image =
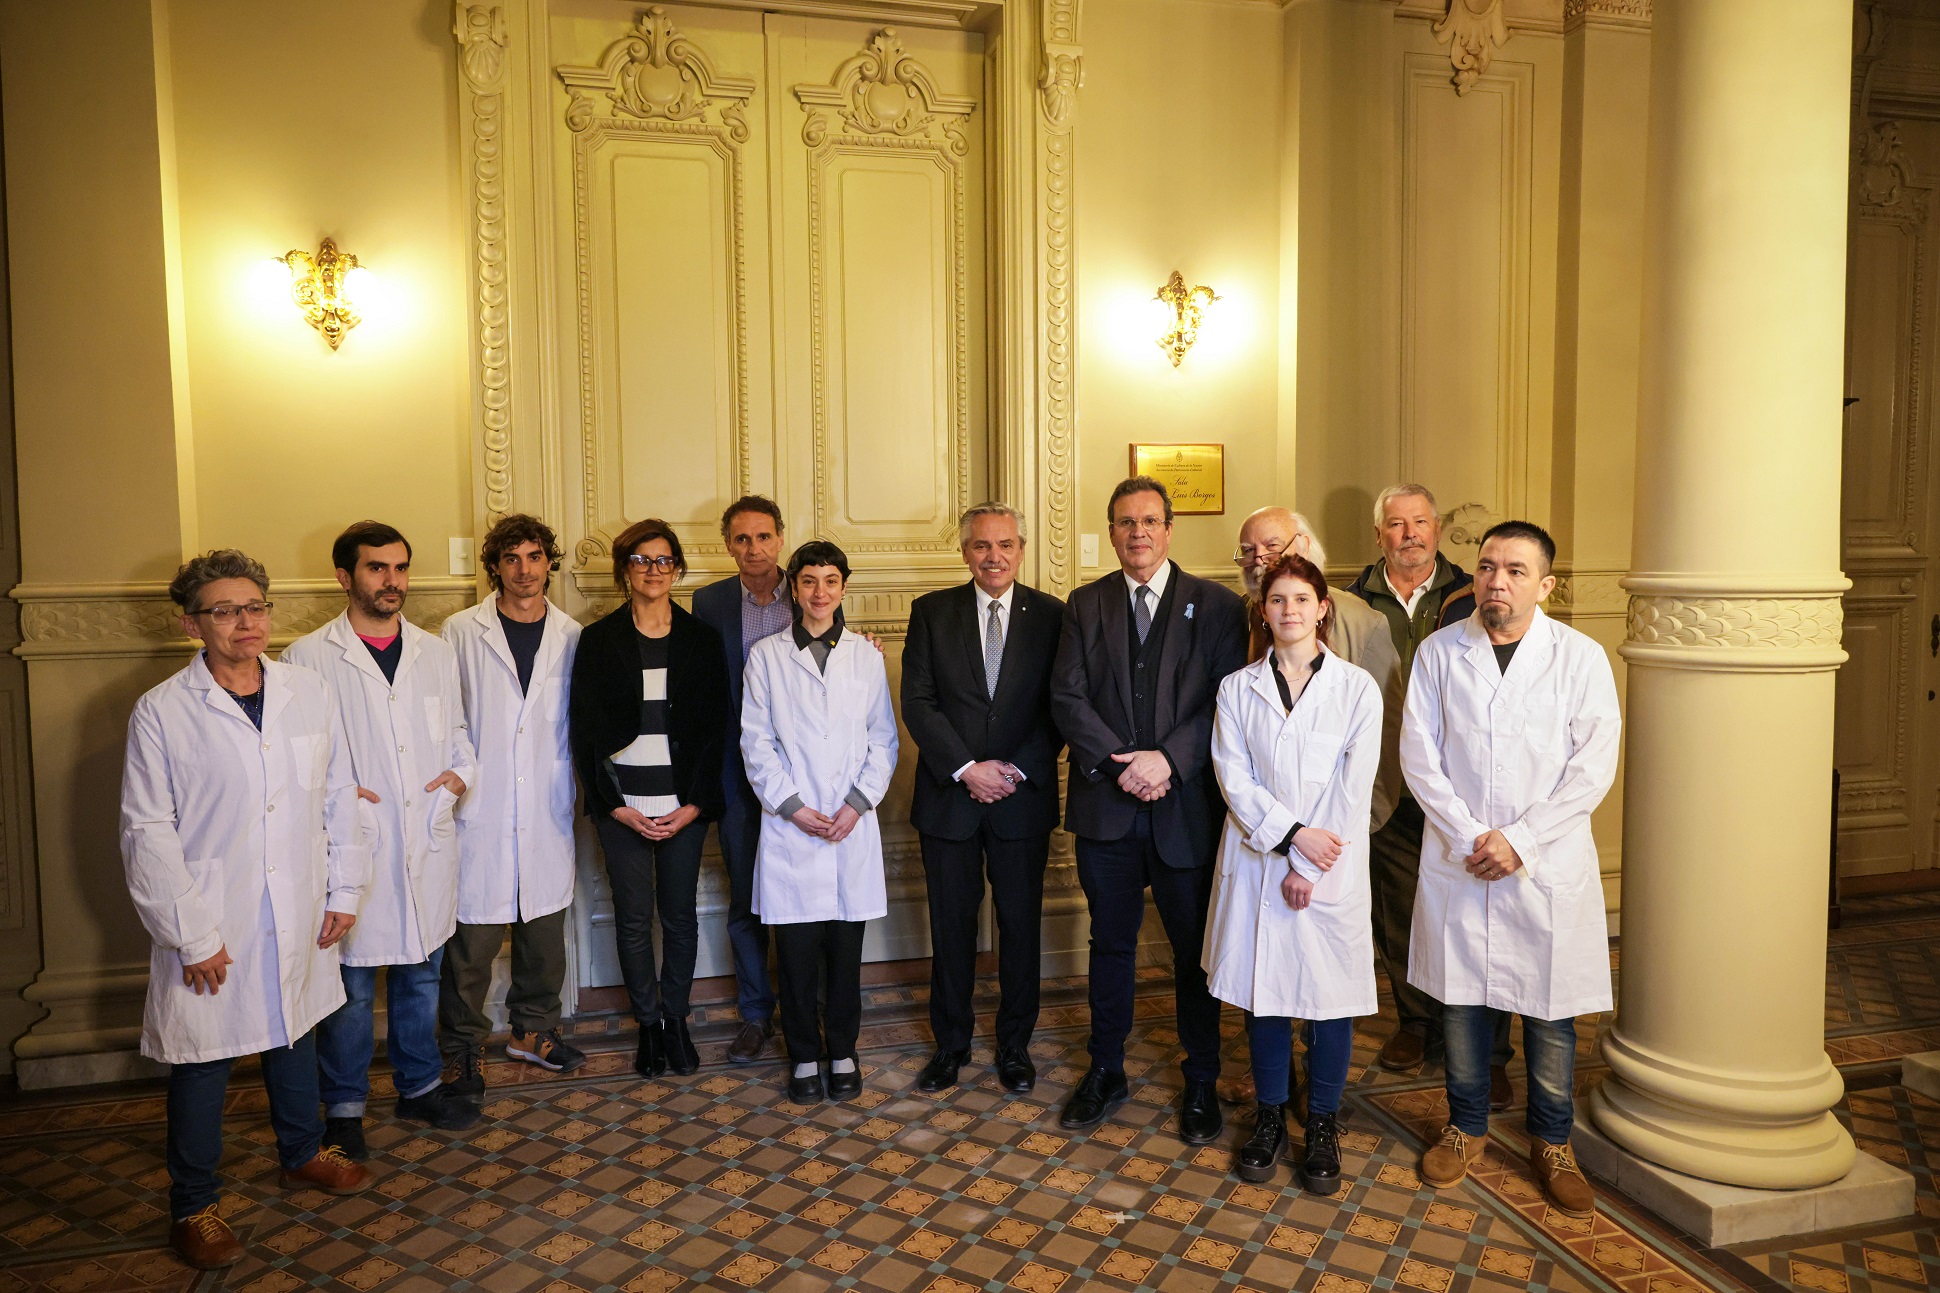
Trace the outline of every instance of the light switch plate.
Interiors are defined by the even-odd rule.
[[[1097,567],[1099,560],[1098,536],[1094,533],[1082,533],[1081,538],[1081,564],[1087,568]]]
[[[450,537],[449,542],[449,560],[450,574],[454,576],[472,576],[476,573],[471,540],[466,537]]]

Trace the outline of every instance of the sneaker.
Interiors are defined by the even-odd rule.
[[[1584,1218],[1594,1214],[1595,1194],[1575,1161],[1572,1147],[1567,1143],[1557,1145],[1532,1137],[1530,1163],[1532,1174],[1551,1204],[1559,1211],[1573,1217]]]
[[[478,1105],[463,1098],[448,1087],[440,1085],[423,1094],[413,1097],[400,1097],[396,1105],[396,1116],[401,1119],[428,1124],[436,1129],[454,1131],[467,1129],[476,1124],[480,1116]]]
[[[1439,1142],[1426,1151],[1422,1159],[1419,1174],[1424,1182],[1436,1188],[1445,1188],[1455,1185],[1465,1178],[1470,1167],[1481,1159],[1486,1145],[1486,1135],[1470,1136],[1450,1123],[1444,1127]]]
[[[185,1263],[198,1270],[216,1270],[234,1265],[244,1257],[244,1249],[230,1227],[218,1214],[216,1205],[212,1204],[173,1223],[170,1242],[172,1248]]]
[[[506,1046],[508,1057],[532,1063],[556,1072],[570,1072],[584,1065],[586,1057],[582,1052],[560,1039],[555,1028],[526,1034],[516,1029],[511,1030]]]
[[[482,1043],[450,1057],[444,1075],[444,1085],[463,1099],[474,1102],[481,1101],[487,1085],[483,1075],[484,1049]]]
[[[322,1144],[336,1148],[350,1161],[360,1163],[367,1161],[369,1154],[364,1134],[362,1115],[352,1117],[327,1117]]]

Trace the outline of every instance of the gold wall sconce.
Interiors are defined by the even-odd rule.
[[[1166,307],[1167,330],[1156,342],[1170,357],[1173,367],[1178,367],[1186,353],[1195,343],[1206,313],[1212,303],[1220,299],[1209,287],[1202,285],[1187,287],[1180,273],[1175,270],[1155,298]]]
[[[301,250],[293,250],[276,259],[288,268],[291,278],[291,296],[309,323],[321,333],[333,351],[339,347],[346,333],[363,321],[349,293],[353,272],[360,268],[356,256],[340,252],[332,239],[325,238],[314,255]]]

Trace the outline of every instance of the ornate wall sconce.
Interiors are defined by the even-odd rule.
[[[325,238],[314,255],[301,250],[292,250],[277,260],[288,268],[291,278],[291,297],[302,311],[307,321],[320,332],[333,350],[338,348],[346,333],[363,321],[349,293],[352,274],[360,268],[356,256],[339,252],[333,240]]]
[[[1211,304],[1219,298],[1210,287],[1200,285],[1188,288],[1179,272],[1175,270],[1165,285],[1158,291],[1156,299],[1168,308],[1168,329],[1158,340],[1157,345],[1169,355],[1173,366],[1178,367],[1185,354],[1196,343],[1198,331]]]

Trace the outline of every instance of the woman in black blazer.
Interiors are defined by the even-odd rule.
[[[723,649],[717,632],[672,602],[671,592],[686,568],[679,540],[666,522],[649,518],[627,528],[613,543],[615,577],[628,602],[583,630],[574,664],[569,710],[574,762],[604,855],[613,898],[619,962],[639,1032],[635,1069],[644,1076],[695,1073],[700,1062],[686,1023],[698,947],[697,888],[706,827],[723,813],[722,761],[733,718]],[[652,934],[657,900],[661,935],[661,963],[656,974]]]

